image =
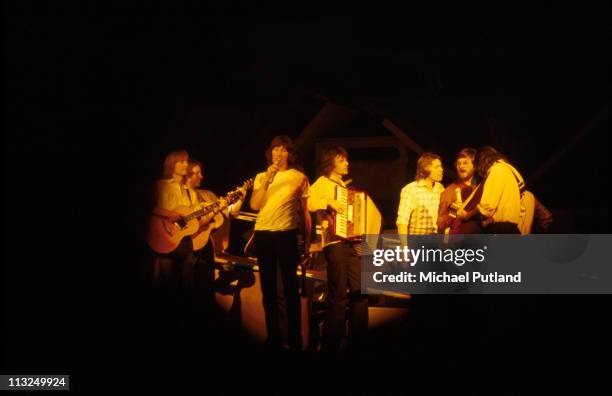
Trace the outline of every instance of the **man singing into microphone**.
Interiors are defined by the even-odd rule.
[[[302,345],[300,314],[300,301],[296,271],[299,258],[297,235],[299,231],[304,233],[304,248],[308,250],[308,238],[311,228],[311,220],[307,208],[307,200],[309,188],[308,178],[301,172],[295,169],[296,158],[293,149],[293,141],[287,136],[283,135],[273,138],[267,151],[266,156],[269,166],[266,172],[258,173],[255,179],[253,192],[249,203],[253,210],[259,211],[255,225],[255,248],[260,274],[267,333],[267,345],[273,349],[280,349],[282,341],[279,319],[279,297],[277,291],[277,270],[279,270],[287,312],[287,330],[289,349],[300,350]]]

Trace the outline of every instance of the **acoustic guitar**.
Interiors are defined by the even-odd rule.
[[[453,218],[450,224],[450,234],[477,234],[482,232],[481,220],[479,214],[476,214],[475,216],[467,220],[461,220],[457,218]],[[474,189],[470,195],[463,204],[463,209],[467,212],[474,210],[479,203],[482,195],[484,181],[477,186]]]
[[[195,211],[191,208],[186,206],[178,206],[173,210],[182,216],[178,221],[172,222],[163,216],[153,215],[150,225],[146,240],[151,249],[160,254],[166,254],[175,250],[178,246],[183,238],[187,236],[191,236],[199,232],[200,228],[199,218],[213,213],[217,213],[221,210],[221,199],[225,199],[228,205],[238,201],[242,196],[242,190],[249,188],[254,180],[250,179],[243,183],[243,185],[228,193],[225,197],[220,199],[215,202]],[[205,246],[207,239],[214,227],[205,227],[206,240],[201,247]]]
[[[194,234],[192,235],[193,247],[194,250],[199,250],[206,246],[210,238],[212,231],[216,230],[223,225],[224,221],[223,215],[220,214],[222,209],[218,200],[217,202],[206,205],[216,207],[212,210],[215,214],[211,220],[204,224],[200,224],[199,230]],[[252,188],[253,181],[250,179],[243,184],[243,186],[238,188],[238,190]],[[228,200],[228,205],[231,204]]]

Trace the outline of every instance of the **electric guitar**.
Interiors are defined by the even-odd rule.
[[[169,253],[176,249],[184,237],[196,234],[200,228],[199,218],[207,215],[211,213],[218,213],[220,210],[220,199],[214,203],[195,211],[191,208],[186,206],[178,206],[173,210],[182,216],[178,221],[172,222],[163,216],[153,215],[151,221],[147,238],[147,242],[151,249],[158,253],[163,254]],[[243,183],[243,185],[228,193],[224,198],[228,205],[237,201],[242,197],[242,190],[249,188],[254,180],[250,179]],[[207,240],[213,227],[206,227],[203,233],[207,234],[202,246],[205,246]]]

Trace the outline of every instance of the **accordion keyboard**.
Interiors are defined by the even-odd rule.
[[[348,232],[349,211],[348,210],[348,189],[337,186],[339,187],[336,190],[337,200],[345,209],[343,213],[337,213],[336,215],[335,234],[341,237],[346,237]]]

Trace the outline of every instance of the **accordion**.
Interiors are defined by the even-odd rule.
[[[382,223],[382,217],[377,207],[365,191],[351,189],[338,185],[335,191],[335,199],[346,208],[342,213],[333,213],[330,225],[330,230],[331,235],[347,240],[360,241],[363,234],[379,234]]]

